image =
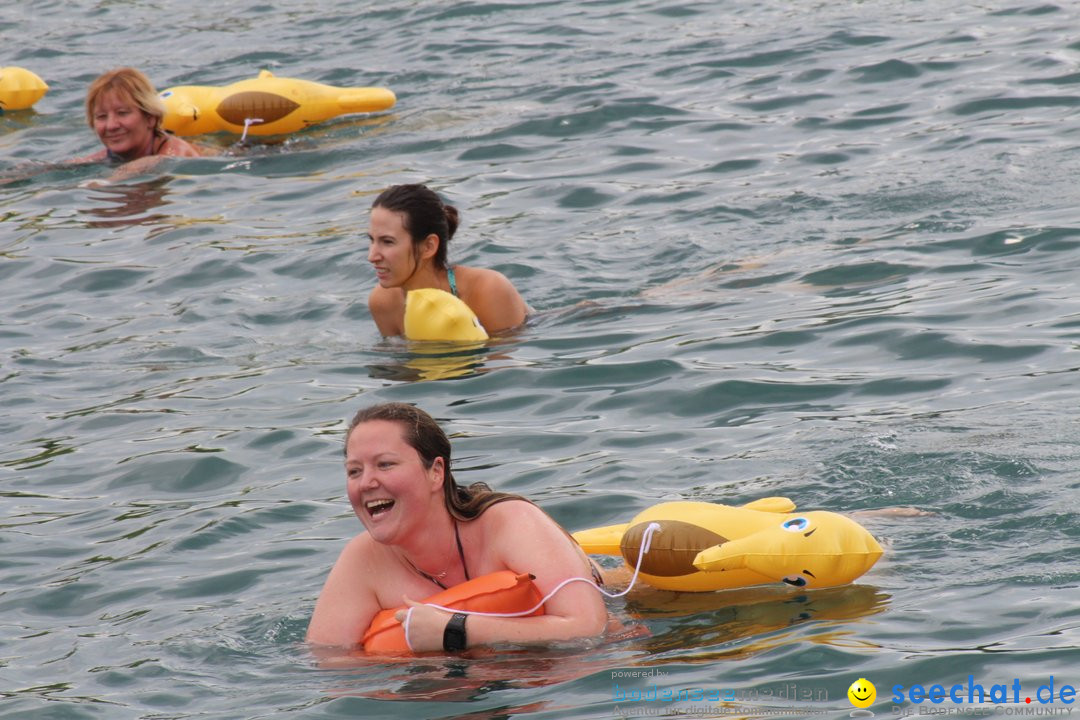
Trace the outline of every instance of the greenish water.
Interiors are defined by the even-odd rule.
[[[4,64],[35,70],[53,88],[31,111],[0,115],[0,176],[43,171],[0,187],[0,431],[0,719],[605,718],[641,713],[774,718],[776,708],[848,716],[847,686],[862,676],[877,685],[876,715],[892,715],[891,686],[967,683],[1080,684],[1078,357],[1080,232],[1075,199],[1080,160],[1080,12],[1070,3],[775,2],[389,2],[197,3],[84,0],[3,5]],[[863,518],[888,552],[856,585],[806,594],[774,588],[691,596],[644,590],[608,606],[629,630],[602,644],[463,658],[321,665],[301,642],[316,595],[344,540],[360,530],[346,500],[340,458],[344,421],[362,405],[390,399],[419,403],[452,432],[460,478],[530,495],[570,530],[622,521],[659,500],[679,498],[738,503],[774,494],[843,513],[913,505],[931,516]],[[82,116],[84,89],[100,71],[125,63],[145,69],[158,85],[228,84],[267,68],[282,76],[394,89],[399,105],[381,116],[346,116],[280,141],[239,148],[219,136],[225,156],[173,162],[155,175],[95,188],[108,169],[45,166],[96,149]],[[450,250],[453,261],[501,269],[540,313],[523,333],[480,352],[419,349],[378,337],[364,302],[374,277],[365,260],[367,209],[378,190],[397,182],[429,182],[461,209],[464,223]],[[739,702],[621,702],[618,693],[653,689],[734,696]]]

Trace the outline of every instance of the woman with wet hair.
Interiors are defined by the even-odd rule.
[[[96,133],[104,146],[103,150],[78,160],[80,162],[109,161],[123,163],[155,156],[197,157],[203,154],[195,146],[176,136],[166,132],[162,127],[165,108],[157,92],[145,74],[135,68],[121,67],[100,75],[90,86],[85,103],[87,122]]]
[[[368,260],[376,271],[377,284],[369,296],[369,309],[381,333],[387,336],[404,335],[405,302],[407,291],[425,288],[438,288],[460,298],[473,312],[486,332],[492,335],[523,325],[530,309],[511,282],[496,270],[449,264],[447,247],[459,224],[457,208],[444,202],[425,185],[407,184],[389,187],[374,200],[370,216]]]
[[[381,610],[409,605],[411,613],[400,612],[399,620],[408,623],[408,638],[413,651],[455,650],[501,642],[534,643],[599,635],[607,624],[607,613],[601,595],[581,581],[569,583],[546,602],[544,616],[505,618],[474,615],[460,617],[416,602],[473,578],[503,570],[533,574],[536,587],[544,596],[569,577],[596,578],[595,568],[570,536],[540,508],[520,496],[493,491],[482,482],[460,487],[451,473],[451,446],[444,432],[429,414],[408,404],[390,403],[363,409],[353,419],[345,440],[346,489],[353,510],[367,530],[348,542],[327,578],[310,621],[306,639],[315,645],[352,646],[359,644],[374,615]],[[446,645],[448,624],[455,618],[460,624],[453,635],[456,645]]]

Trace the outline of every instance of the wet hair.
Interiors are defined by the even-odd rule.
[[[417,452],[424,466],[430,469],[437,457],[443,457],[445,468],[443,485],[445,505],[451,516],[462,521],[474,520],[493,504],[509,500],[529,500],[516,494],[493,491],[486,483],[477,482],[465,487],[457,485],[451,471],[451,445],[444,431],[428,413],[414,406],[404,403],[384,403],[361,409],[352,419],[345,437],[346,446],[353,430],[360,424],[371,421],[380,420],[398,423],[402,427],[404,441]]]
[[[418,254],[419,244],[432,233],[438,237],[440,243],[432,260],[437,269],[444,270],[448,269],[447,246],[459,224],[459,214],[454,206],[445,204],[437,194],[423,184],[402,184],[387,188],[374,201],[372,208],[380,207],[403,214],[403,226],[409,233],[413,243],[414,251]]]
[[[120,67],[104,73],[94,80],[87,93],[85,106],[88,125],[93,129],[95,108],[100,98],[107,92],[114,92],[122,98],[133,103],[141,112],[155,119],[155,133],[161,132],[161,123],[166,111],[158,93],[146,75],[137,69],[129,67]]]

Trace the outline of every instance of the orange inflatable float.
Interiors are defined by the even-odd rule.
[[[466,612],[493,613],[505,613],[521,616],[544,615],[544,607],[538,606],[543,597],[532,581],[534,577],[527,573],[519,574],[505,570],[482,576],[444,590],[424,600],[424,604],[438,606]],[[405,607],[379,611],[373,619],[362,640],[365,652],[373,654],[412,654],[405,637],[404,627],[395,617],[396,612]]]

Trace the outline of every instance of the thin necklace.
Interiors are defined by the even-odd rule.
[[[403,559],[413,570],[426,579],[432,582],[444,590],[448,588],[440,581],[449,573],[449,568],[441,573],[434,575],[425,572],[421,570],[410,561],[406,555],[402,554]],[[455,538],[458,552],[466,580],[470,579],[469,573],[466,564],[459,532],[459,526],[455,519],[454,524]]]

